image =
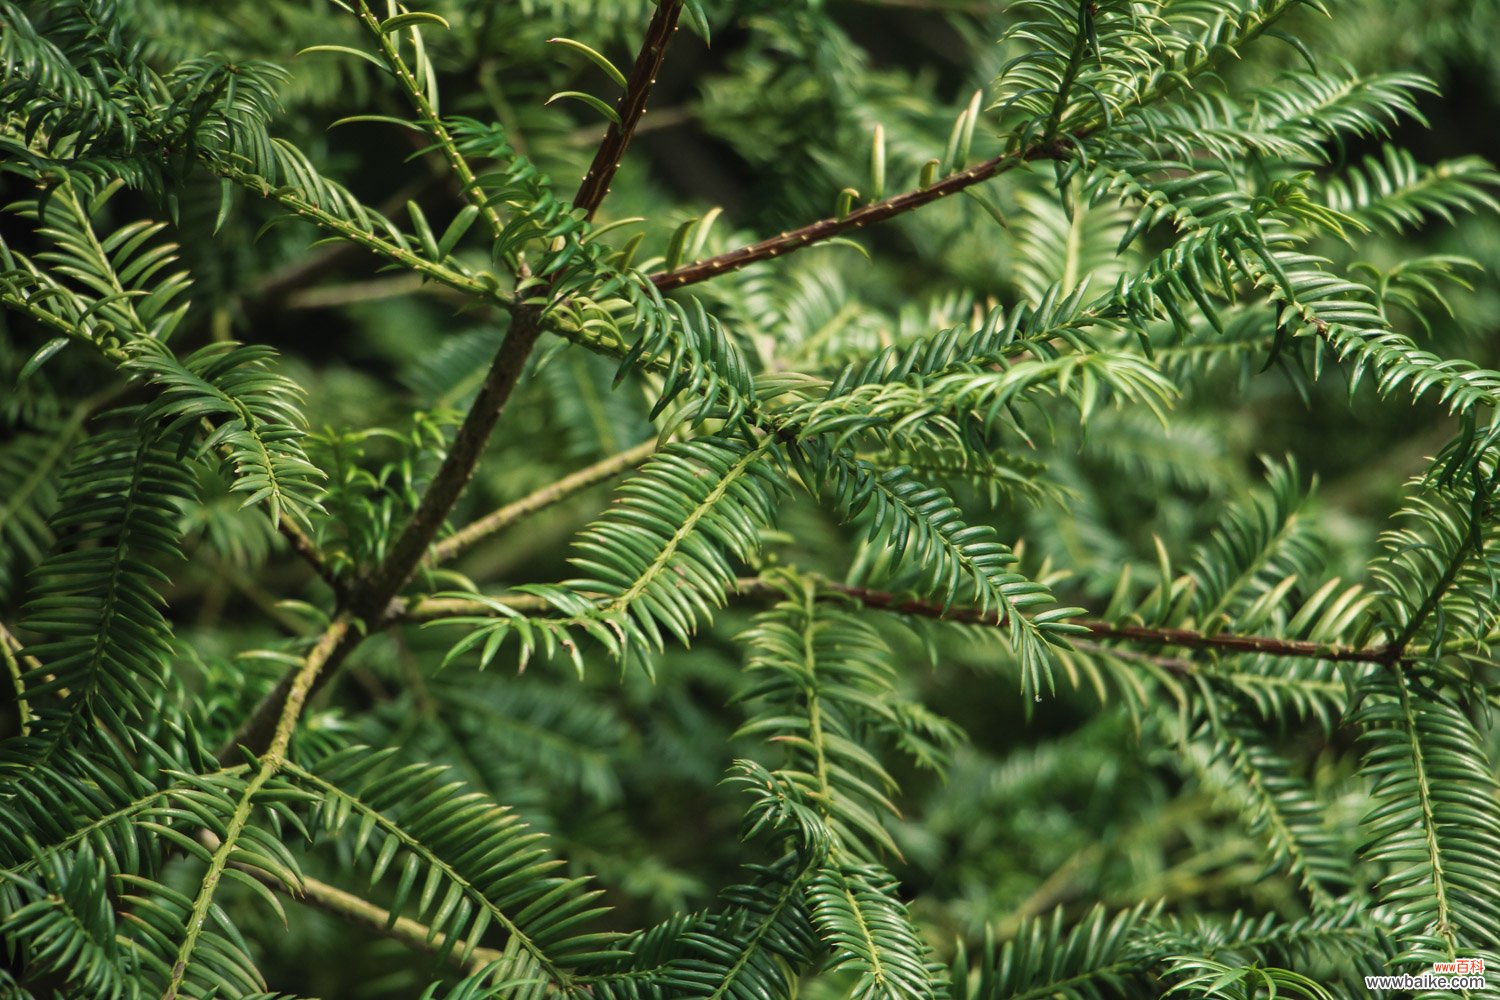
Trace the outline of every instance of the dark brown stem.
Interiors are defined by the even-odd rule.
[[[634,128],[634,136],[680,126],[694,120],[695,112],[689,107],[669,107],[664,109],[659,108],[652,115],[649,121],[643,120]],[[567,138],[570,145],[589,146],[596,142],[597,126],[579,128]]]
[[[644,41],[617,107],[619,124],[611,123],[582,182],[574,200],[574,207],[583,209],[587,218],[592,218],[604,198],[637,126],[645,111],[646,103],[662,64],[668,44],[676,30],[683,0],[661,0],[646,32]]]
[[[1008,152],[946,177],[927,187],[908,191],[854,210],[841,217],[829,217],[753,244],[651,276],[652,281],[658,289],[665,291],[697,283],[762,260],[773,258],[872,224],[884,221],[975,185],[1028,161],[1063,156],[1064,146],[1055,143],[1021,152]]]
[[[341,600],[345,594],[344,586],[328,565],[323,555],[311,538],[294,522],[284,515],[279,520],[277,526],[279,531],[288,541],[294,552],[306,562],[323,581],[329,585]]]
[[[382,617],[387,605],[415,571],[473,473],[493,429],[520,376],[541,331],[539,307],[528,305],[517,309],[483,383],[443,461],[407,525],[385,560],[357,587],[351,603],[356,614],[370,623]]]
[[[494,428],[542,331],[542,302],[510,304],[511,322],[483,383],[442,462],[407,525],[381,564],[357,583],[342,605],[368,629],[382,626],[404,607],[394,599],[417,569],[472,475]],[[663,0],[652,20],[621,104],[622,129],[609,131],[594,164],[609,163],[607,170],[591,170],[574,202],[590,216],[603,198],[635,123],[639,120],[680,12],[681,0]],[[258,755],[275,736],[288,699],[296,693],[297,670],[285,676],[219,752],[220,761],[229,759],[241,745]],[[364,634],[359,628],[345,629],[302,694],[308,698],[330,679]]]
[[[370,623],[382,619],[388,605],[417,568],[471,476],[478,460],[541,332],[541,305],[528,304],[515,307],[509,328],[479,392],[442,463],[407,526],[382,564],[358,587],[351,603],[356,614]],[[655,13],[620,104],[621,127],[611,127],[574,201],[590,216],[599,205],[645,105],[680,14],[681,0],[663,0]]]

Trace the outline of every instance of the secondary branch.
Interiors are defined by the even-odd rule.
[[[502,410],[515,387],[541,331],[539,306],[518,307],[481,387],[440,466],[407,525],[382,564],[358,586],[352,602],[356,614],[368,621],[379,619],[385,607],[415,571],[471,476]]]
[[[885,220],[980,183],[1029,160],[1062,158],[1070,147],[1108,123],[1096,120],[1062,137],[1053,134],[1066,109],[1061,102],[1054,110],[1046,140],[1030,148],[1004,153],[969,169],[951,175],[930,186],[912,190],[857,209],[842,217],[831,217],[713,257],[651,276],[652,283],[662,291],[682,287],[826,240],[861,227]],[[1170,71],[1163,70],[1152,86],[1134,96],[1115,111],[1117,119],[1126,109],[1145,105],[1190,84],[1193,78],[1215,71],[1223,61],[1234,56],[1237,47],[1261,35],[1300,1],[1281,0],[1260,15],[1245,14],[1234,39],[1221,39],[1192,64]],[[1077,69],[1076,61],[1058,100],[1063,103]]]
[[[929,186],[908,191],[854,210],[841,217],[828,217],[768,239],[652,276],[651,280],[659,290],[665,291],[697,283],[760,261],[773,258],[872,224],[884,221],[985,181],[1028,161],[1062,156],[1063,147],[1056,143],[1019,152],[1008,152],[946,177]]]
[[[1227,652],[1318,659],[1323,661],[1386,663],[1392,660],[1392,650],[1386,647],[1357,648],[1274,637],[1216,634],[1189,629],[1141,626],[1084,618],[1069,621],[1084,630],[1083,635],[1095,640],[1115,639],[1168,647],[1223,650]],[[854,598],[866,606],[908,615],[999,627],[1008,623],[1005,614],[964,607],[945,607],[940,603],[909,598],[887,592],[822,580],[822,589]],[[740,581],[740,593],[752,595],[772,587],[756,578]]]
[[[656,441],[652,439],[579,470],[514,502],[504,506],[476,520],[442,541],[433,549],[432,560],[438,563],[447,561],[480,541],[509,527],[519,521],[565,499],[584,489],[605,481],[642,463],[656,450]]]
[[[447,936],[405,916],[393,916],[388,911],[352,893],[310,877],[303,877],[300,886],[289,887],[258,868],[230,863],[271,889],[292,899],[401,944],[415,951],[435,956],[445,956],[447,960],[465,972],[477,973],[504,956],[495,949],[476,946],[473,942],[457,941],[450,946]]]
[[[574,207],[584,209],[586,219],[592,217],[609,191],[610,184],[645,110],[647,100],[662,65],[669,42],[676,31],[683,0],[661,0],[655,12],[617,108],[618,124],[611,122],[574,199]]]
[[[457,147],[428,95],[405,62],[392,39],[392,33],[383,30],[381,23],[366,3],[361,2],[356,13],[374,37],[383,57],[402,87],[413,107],[424,121],[426,127],[458,180],[464,196],[484,215],[494,236],[498,239],[504,229],[502,219],[478,182],[470,166]]]
[[[1105,652],[1099,640],[1119,640],[1167,648],[1214,649],[1237,654],[1256,654],[1340,662],[1392,663],[1400,656],[1392,646],[1359,648],[1269,636],[1210,633],[1197,630],[1126,624],[1090,618],[1070,619],[1069,623],[1083,629],[1078,635],[1090,651]],[[864,606],[893,613],[995,627],[1005,627],[1009,618],[1001,613],[960,606],[945,606],[938,602],[820,579],[817,584],[821,593],[841,595],[858,601]],[[494,614],[494,609],[484,602],[450,598],[426,597],[392,606],[390,621],[420,622],[458,616]],[[754,577],[736,580],[735,596],[755,600],[775,600],[783,591],[764,579]],[[547,610],[546,602],[529,594],[500,597],[506,606],[522,614]],[[1157,664],[1178,673],[1191,672],[1190,662],[1157,660]]]

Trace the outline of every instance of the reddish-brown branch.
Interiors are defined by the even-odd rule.
[[[1112,639],[1191,649],[1215,649],[1236,653],[1247,653],[1348,662],[1390,663],[1397,654],[1389,647],[1356,648],[1274,637],[1212,634],[1194,630],[1121,624],[1095,619],[1072,619],[1069,623],[1082,627],[1089,638],[1096,640]],[[854,598],[866,606],[898,613],[945,620],[996,626],[1005,625],[1007,619],[1003,613],[960,607],[945,608],[940,604],[861,587],[821,581],[821,588]],[[740,593],[749,595],[770,587],[758,579],[740,580]]]
[[[682,287],[838,236],[842,233],[890,218],[983,181],[1028,160],[1060,158],[1070,146],[1108,124],[1107,118],[1024,150],[1006,153],[938,181],[929,187],[913,190],[857,209],[842,218],[827,218],[754,244],[652,276],[651,281],[662,291]],[[1296,6],[1295,0],[1285,0],[1241,26],[1239,37],[1213,46],[1195,63],[1161,75],[1151,87],[1139,93],[1115,114],[1132,105],[1143,106],[1189,84],[1194,77],[1215,71],[1225,59],[1233,57],[1239,46],[1252,40]]]
[[[1123,625],[1090,619],[1078,619],[1072,623],[1085,627],[1094,639],[1116,639],[1195,649],[1218,649],[1230,652],[1316,659],[1334,662],[1356,662],[1389,663],[1397,656],[1394,650],[1385,646],[1360,648],[1270,637],[1202,633],[1194,630]]]
[[[1065,148],[1059,143],[1018,152],[1006,153],[944,178],[927,187],[908,191],[854,210],[842,217],[829,217],[744,247],[650,276],[657,289],[665,291],[700,282],[759,261],[776,257],[866,226],[884,221],[980,183],[1030,160],[1057,158]]]
[[[1075,618],[1068,621],[1084,630],[1079,636],[1090,651],[1104,651],[1099,641],[1116,640],[1147,644],[1164,648],[1215,649],[1230,653],[1258,654],[1339,662],[1393,663],[1400,658],[1397,650],[1390,646],[1359,648],[1266,636],[1217,634],[1187,629],[1129,625],[1090,618]],[[819,579],[818,590],[854,599],[867,607],[899,614],[994,627],[1006,626],[1008,618],[1002,613],[961,606],[944,607],[941,603]],[[493,606],[478,600],[430,597],[392,604],[386,623],[431,621],[449,617],[495,615]],[[783,592],[769,580],[755,577],[736,580],[735,596],[774,601]],[[522,614],[547,611],[547,601],[526,593],[499,598],[508,608]],[[1190,673],[1193,665],[1183,660],[1154,657],[1151,662],[1177,673]]]
[[[605,196],[638,124],[645,112],[647,99],[659,73],[669,43],[676,30],[683,0],[660,0],[623,93],[617,105],[618,123],[611,123],[582,182],[574,200],[574,207],[584,209],[586,217],[592,218]]]

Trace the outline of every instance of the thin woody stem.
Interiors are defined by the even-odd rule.
[[[303,877],[300,886],[289,887],[258,868],[233,864],[236,868],[255,878],[263,884],[295,901],[317,909],[376,934],[397,942],[415,951],[435,956],[444,955],[449,962],[466,972],[476,973],[504,956],[494,949],[477,946],[472,942],[459,941],[449,947],[447,936],[403,915],[392,918],[388,911],[352,893],[310,877]]]
[[[1082,634],[1093,640],[1112,639],[1191,649],[1216,649],[1232,652],[1314,659],[1336,662],[1389,663],[1393,657],[1390,647],[1357,648],[1273,637],[1214,634],[1186,629],[1128,625],[1096,619],[1071,619],[1070,624],[1083,628]],[[940,603],[906,598],[896,594],[822,580],[822,589],[854,598],[866,606],[894,612],[944,620],[999,626],[1007,625],[1007,616],[1002,613],[962,607],[944,608]],[[769,584],[757,578],[740,582],[742,594],[752,595],[771,588]]]
[[[1006,153],[944,178],[927,187],[910,190],[856,209],[841,217],[829,217],[767,239],[665,272],[652,275],[650,279],[659,290],[665,291],[701,282],[759,261],[774,258],[870,225],[884,221],[985,181],[1031,160],[1053,158],[1063,155],[1063,146],[1054,144],[1022,151]]]
[[[407,527],[383,564],[370,575],[356,596],[356,612],[369,622],[381,618],[386,606],[414,572],[464,488],[542,330],[541,306],[526,304],[514,309],[511,324],[482,386],[449,451]],[[620,127],[611,126],[602,143],[592,167],[573,202],[590,217],[603,200],[618,163],[642,114],[680,13],[681,0],[663,0],[654,15],[619,106]]]
[[[610,184],[646,108],[646,102],[662,65],[669,42],[675,34],[683,0],[661,0],[646,32],[644,41],[617,107],[618,125],[612,121],[574,198],[574,206],[584,210],[586,218],[592,218],[609,190]]]
[[[432,550],[432,560],[436,563],[447,561],[478,542],[507,528],[521,520],[569,497],[584,489],[605,481],[642,463],[656,451],[656,441],[652,439],[579,470],[518,500],[481,517],[442,541]]]
[[[433,478],[406,527],[384,561],[357,587],[352,604],[357,614],[369,622],[380,617],[388,603],[414,573],[474,471],[485,446],[541,332],[539,308],[532,306],[518,307],[484,381],[437,473]]]
[[[320,578],[332,588],[336,594],[343,594],[343,584],[328,565],[325,558],[310,536],[295,523],[284,515],[278,519],[277,529],[288,541],[295,553],[307,563]]]
[[[1392,663],[1400,657],[1392,646],[1358,648],[1274,637],[1207,633],[1195,630],[1131,625],[1084,617],[1068,621],[1084,630],[1077,634],[1087,650],[1102,652],[1101,640],[1120,640],[1157,646],[1193,649],[1216,649],[1231,653],[1258,654],[1339,662]],[[821,593],[833,593],[858,600],[864,606],[893,613],[996,627],[1006,626],[1009,617],[1001,613],[910,598],[902,595],[820,579],[817,584]],[[494,608],[485,602],[451,598],[420,598],[391,609],[393,616],[403,621],[430,621],[453,616],[494,614]],[[735,596],[756,600],[778,599],[783,592],[769,581],[756,577],[736,580]],[[544,611],[550,606],[540,598],[522,594],[499,598],[508,608],[521,613]],[[1154,664],[1180,674],[1192,672],[1191,662],[1160,657],[1151,659]]]
[[[1087,630],[1087,634],[1096,639],[1116,639],[1195,649],[1219,649],[1231,652],[1314,659],[1332,662],[1390,663],[1395,657],[1394,650],[1384,646],[1361,648],[1271,637],[1205,633],[1194,630],[1125,625],[1090,619],[1073,621]]]

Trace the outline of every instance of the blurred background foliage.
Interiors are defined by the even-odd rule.
[[[1139,720],[1082,684],[1039,703],[1022,703],[1013,665],[980,631],[935,625],[920,636],[888,628],[906,686],[968,733],[947,782],[905,772],[894,871],[939,954],[990,926],[1002,937],[1038,913],[1162,899],[1176,913],[1300,912],[1292,878],[1272,876],[1217,763],[1137,738]],[[367,641],[297,737],[394,745],[409,759],[443,761],[553,835],[560,855],[600,880],[621,930],[705,906],[737,876],[741,797],[720,783],[732,759],[763,752],[732,735],[740,723],[741,653],[732,641],[750,613],[734,606],[688,651],[669,648],[652,681],[600,660],[580,683],[564,662],[476,673],[466,661],[437,669],[454,636],[444,629],[395,629]],[[871,130],[884,126],[891,177],[914,178],[974,91],[985,89],[1007,57],[1005,3],[980,0],[728,0],[708,4],[713,44],[682,31],[600,221],[650,219],[638,260],[663,253],[676,225],[722,209],[700,252],[723,250],[830,213],[839,190],[867,179]],[[1265,350],[1225,350],[1211,377],[1188,381],[1169,430],[1131,410],[1098,413],[1084,436],[1059,423],[1048,472],[1067,492],[965,491],[958,497],[970,515],[1017,539],[1032,570],[1062,561],[1078,572],[1056,590],[1101,608],[1123,566],[1144,580],[1157,573],[1157,545],[1184,555],[1224,517],[1225,505],[1289,456],[1316,490],[1297,517],[1326,547],[1328,572],[1358,579],[1404,482],[1457,430],[1436,404],[1377,406],[1369,379],[1352,388],[1343,370],[1314,381],[1286,359],[1264,371]],[[337,515],[321,545],[352,558],[409,504],[416,478],[404,442],[441,432],[461,414],[499,340],[494,318],[316,235],[240,194],[217,239],[218,185],[202,177],[178,199],[176,231],[196,286],[180,345],[230,337],[275,346],[307,395],[316,458],[334,483],[361,480],[384,486]],[[836,244],[730,275],[700,289],[751,352],[823,361],[963,321],[992,302],[1013,305],[1059,277],[1056,260],[1014,248],[1092,247],[1075,277],[1109,281],[1124,219],[1103,205],[1067,218],[1040,171],[1012,173],[986,186],[1010,230],[966,198],[935,205],[860,236],[870,254]],[[326,127],[346,114],[406,114],[400,94],[360,61],[296,52],[314,44],[358,44],[357,24],[324,0],[162,0],[149,6],[164,53],[212,50],[281,63],[291,72],[277,129],[358,194],[395,214],[409,198],[441,219],[457,204],[446,176],[403,131],[376,123]],[[651,8],[647,0],[433,0],[454,30],[429,33],[446,113],[504,122],[516,146],[564,187],[583,173],[603,127],[586,106],[543,103],[556,90],[599,90],[603,74],[549,37],[579,37],[626,66]],[[1422,72],[1439,86],[1390,137],[1424,162],[1471,155],[1500,160],[1500,3],[1495,0],[1338,0],[1332,20],[1304,8],[1286,26],[1322,64]],[[263,650],[299,629],[320,585],[266,526],[225,492],[189,515],[190,559],[167,590],[179,646],[207,703],[253,676],[267,689],[285,665]],[[454,520],[460,523],[652,435],[636,382],[612,390],[613,364],[554,345],[516,397]],[[1423,301],[1396,322],[1437,354],[1500,362],[1500,226],[1483,213],[1321,249],[1389,273],[1416,255],[1455,254],[1478,262],[1447,313]],[[247,935],[280,943],[260,964],[273,986],[326,997],[406,997],[431,971],[422,959],[303,907],[287,907],[292,934]],[[454,569],[489,590],[567,577],[566,543],[608,495],[601,485],[473,548]],[[1331,810],[1331,826],[1354,857],[1362,801],[1347,765],[1350,737],[1287,719],[1285,749]],[[6,450],[0,511],[47,461],[53,429],[79,419],[36,381],[0,396],[0,432],[14,443],[35,435],[37,456]],[[863,556],[825,514],[802,498],[782,510],[781,530],[802,540],[799,566],[859,583]],[[1228,71],[1238,89],[1305,59],[1293,46],[1266,40]],[[76,401],[112,388],[84,356],[63,356],[47,372]],[[0,563],[0,619],[14,620],[24,558]],[[0,384],[14,387],[28,342],[0,337]],[[1383,158],[1384,137],[1337,149],[1335,166]],[[123,194],[110,208],[123,220],[154,211],[143,195]],[[1000,148],[981,126],[975,157]],[[249,893],[229,886],[221,900],[237,906]],[[247,906],[241,928],[272,917]]]

